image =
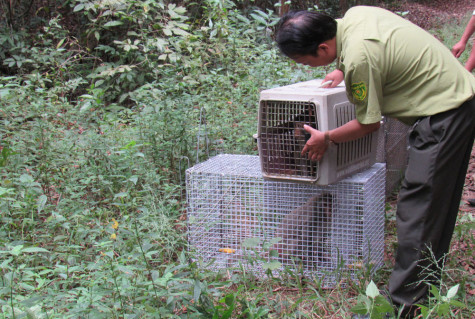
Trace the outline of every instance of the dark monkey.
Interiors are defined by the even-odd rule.
[[[279,258],[283,261],[289,261],[293,258],[297,257],[306,262],[324,262],[328,260],[328,252],[327,241],[330,235],[332,218],[332,195],[328,193],[324,193],[313,196],[303,205],[295,209],[284,217],[279,227],[276,231],[275,236],[283,239],[273,247],[279,252]]]

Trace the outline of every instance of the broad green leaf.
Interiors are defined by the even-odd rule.
[[[15,192],[13,191],[15,190],[11,189],[0,187],[0,197],[6,194],[12,194]]]
[[[173,276],[173,275],[170,271],[163,276],[164,277],[158,278],[155,283],[163,287],[166,287],[168,282]]]
[[[458,284],[454,286],[449,289],[447,293],[447,298],[450,299],[451,299],[456,296],[457,293],[459,288],[459,284]]]
[[[167,27],[163,29],[163,33],[167,36],[172,36],[173,34],[171,29],[169,29],[171,28],[167,26]]]
[[[30,291],[34,291],[35,289],[36,288],[31,285],[27,284],[23,282],[22,282],[18,285],[20,285],[20,287],[26,290]]]
[[[393,312],[393,307],[391,303],[382,295],[378,295],[375,299],[374,302],[377,306],[377,309],[379,313]]]
[[[80,109],[80,112],[83,113],[89,110],[92,106],[91,102],[89,101],[88,101],[82,105]]]
[[[199,280],[195,280],[194,284],[193,295],[193,299],[198,301],[200,297],[202,290],[201,284]]]
[[[40,213],[44,208],[46,204],[47,200],[47,196],[45,195],[40,195],[37,201],[37,212]]]
[[[135,185],[136,185],[138,180],[138,176],[135,175],[131,177],[127,180],[129,180],[131,182]]]
[[[360,298],[358,298],[358,302],[354,307],[349,310],[352,312],[360,315],[364,315],[368,313],[368,307],[366,303],[369,300],[365,297],[364,299]]]
[[[13,256],[18,256],[20,255],[22,251],[23,245],[18,245],[14,247],[10,252],[10,254],[15,255]]]
[[[34,253],[45,252],[49,253],[50,252],[46,249],[38,247],[27,247],[22,250],[22,252],[30,253]]]
[[[259,15],[255,14],[251,14],[252,17],[258,22],[263,25],[267,25],[267,23],[265,19],[264,19]]]
[[[229,306],[230,307],[234,305],[235,301],[235,295],[233,294],[228,294],[224,299],[225,304]]]
[[[111,27],[123,25],[123,22],[121,21],[111,21],[107,22],[104,26],[105,27]]]
[[[32,176],[28,174],[22,174],[20,177],[20,182],[25,184],[29,184],[34,182],[34,180]]]
[[[440,293],[438,289],[435,285],[431,284],[429,289],[431,293],[434,297],[436,299],[440,299]]]
[[[280,269],[282,265],[280,262],[276,261],[273,261],[265,263],[262,265],[263,269],[268,270],[273,270]]]
[[[242,22],[247,23],[245,24],[250,24],[251,21],[246,17],[242,15],[238,14],[236,16],[238,19],[239,20]]]
[[[75,12],[77,12],[83,10],[85,6],[84,4],[79,4],[75,6],[73,10]]]
[[[444,303],[439,305],[438,304],[437,310],[438,311],[436,311],[439,316],[443,316],[448,314],[450,311],[450,305],[448,303]]]
[[[10,90],[8,89],[1,89],[0,92],[0,98],[3,98],[7,96],[10,92]]]
[[[373,281],[371,281],[368,285],[366,289],[366,296],[373,298],[374,298],[381,294],[380,293],[377,287]]]
[[[119,198],[123,198],[128,196],[128,192],[122,192],[118,193],[114,195],[114,199]]]
[[[112,259],[114,259],[114,252],[112,251],[108,251],[104,253],[105,255]]]
[[[174,11],[176,13],[182,15],[186,13],[186,8],[182,6],[179,6],[175,8]]]
[[[154,282],[155,281],[160,278],[160,274],[159,271],[155,270],[152,270],[150,273],[151,278]]]
[[[188,36],[191,34],[187,32],[180,28],[173,28],[172,30],[173,34],[181,36]]]
[[[10,258],[9,258],[5,260],[0,264],[0,268],[2,269],[6,269],[7,267],[13,259],[11,256]]]
[[[11,285],[14,280],[16,276],[15,277],[15,272],[13,271],[9,272],[8,272],[4,274],[4,278],[6,279],[7,283]]]
[[[81,97],[79,98],[86,99],[94,99],[94,96],[88,94],[84,94],[78,97]]]
[[[134,275],[134,271],[128,267],[119,265],[117,267],[118,271],[119,270],[125,274],[129,276],[133,276]]]
[[[61,39],[58,43],[56,47],[57,49],[61,47],[63,44],[65,40],[64,38],[62,39]]]
[[[135,146],[136,145],[136,141],[132,141],[130,142],[126,145],[121,148],[121,150],[126,150],[127,148],[127,150]]]
[[[255,13],[261,16],[265,19],[269,17],[265,12],[258,10],[254,10]]]
[[[450,300],[449,303],[451,306],[461,308],[465,308],[466,306],[465,304],[459,301],[455,300]]]
[[[252,237],[254,238],[247,238],[242,242],[242,246],[246,248],[254,248],[258,247],[261,242],[261,239],[256,237]]]
[[[277,250],[273,249],[272,248],[269,252],[269,256],[272,257],[279,257],[279,254]]]

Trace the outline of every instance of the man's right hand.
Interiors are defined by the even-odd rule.
[[[342,71],[337,69],[326,75],[323,81],[324,82],[328,81],[332,81],[332,83],[328,85],[324,86],[324,88],[334,88],[344,80],[344,75]]]

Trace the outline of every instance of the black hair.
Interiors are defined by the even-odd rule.
[[[277,26],[276,39],[279,48],[283,54],[291,58],[307,55],[317,56],[317,49],[320,44],[335,37],[336,36],[337,24],[335,19],[323,13],[307,11],[290,11],[281,18]]]

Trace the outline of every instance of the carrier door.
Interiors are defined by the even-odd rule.
[[[314,181],[318,180],[318,163],[308,160],[306,156],[302,156],[301,152],[310,135],[302,128],[305,124],[319,130],[317,118],[317,105],[311,101],[293,101],[271,100],[261,100],[259,112],[258,140],[263,176],[269,178],[285,179],[297,181]]]

